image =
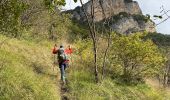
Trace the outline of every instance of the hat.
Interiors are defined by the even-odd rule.
[[[65,47],[61,44],[60,47],[61,48]]]

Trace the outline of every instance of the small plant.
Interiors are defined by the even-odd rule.
[[[118,21],[123,18],[131,17],[129,16],[131,15],[126,12],[120,12],[119,14],[112,16],[112,18],[108,20],[112,20],[108,22],[110,23],[110,25],[117,22]]]
[[[133,18],[139,23],[144,21],[146,23],[150,20],[150,16],[146,15],[148,16],[141,15],[139,14],[135,14],[134,13]]]

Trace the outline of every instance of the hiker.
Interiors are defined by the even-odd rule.
[[[67,66],[68,68],[69,64],[69,60],[67,56],[67,55],[72,53],[73,52],[71,47],[69,46],[70,47],[66,49],[65,50],[63,45],[60,45],[60,49],[59,47],[58,49],[56,43],[53,49],[53,54],[58,54],[57,59],[58,57],[58,62],[61,74],[61,79],[65,84],[65,70]]]

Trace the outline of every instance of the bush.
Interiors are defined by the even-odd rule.
[[[159,33],[149,33],[145,38],[145,39],[149,39],[148,38],[152,40],[153,42],[159,46],[170,46],[170,35],[167,35]]]
[[[130,17],[130,16],[131,15],[126,12],[121,12],[118,14],[111,17],[113,18],[109,19],[107,20],[109,20],[109,24],[112,25],[112,24],[117,22],[118,21],[123,18]]]
[[[146,22],[145,23],[149,21],[150,20],[149,16],[146,16],[138,14],[134,14],[133,17],[138,23],[142,22]]]
[[[122,70],[123,79],[124,78],[126,82],[139,81],[143,79],[145,77],[153,76],[159,73],[159,70],[162,69],[166,60],[161,53],[158,48],[153,42],[149,40],[145,40],[145,41],[140,38],[144,37],[142,35],[142,33],[135,33],[137,34],[133,34],[126,36],[125,35],[119,36],[115,36],[114,39],[112,47],[111,46],[112,50],[110,56],[112,59],[113,64],[117,64],[116,66],[121,68],[117,68]]]

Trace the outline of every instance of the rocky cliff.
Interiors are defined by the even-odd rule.
[[[115,20],[117,20],[117,21],[111,24],[112,28],[117,32],[122,33],[129,33],[141,31],[155,32],[155,24],[151,20],[147,20],[146,22],[145,17],[147,16],[143,16],[142,13],[142,12],[137,2],[132,0],[95,0],[94,5],[95,9],[94,10],[94,18],[95,22],[99,22],[106,18],[109,19],[113,17],[111,16],[115,16],[120,15],[120,18]],[[75,9],[71,11],[73,16],[72,17],[77,20],[82,21],[86,21],[86,19],[81,7],[76,7]],[[90,1],[85,4],[84,3],[85,11],[89,17],[91,14],[91,6],[92,2]],[[125,13],[129,16],[124,17],[123,16],[122,18],[120,13]],[[134,19],[137,18],[132,16],[136,15],[140,16],[139,19]],[[143,19],[145,20],[140,20]]]

